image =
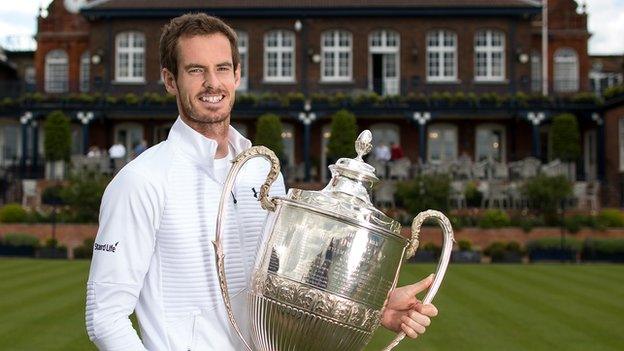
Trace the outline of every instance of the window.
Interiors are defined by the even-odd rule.
[[[427,81],[452,81],[457,80],[457,38],[454,32],[446,30],[438,30],[427,33]]]
[[[72,139],[71,148],[71,155],[82,155],[84,150],[84,146],[83,127],[81,124],[71,124],[71,141]]]
[[[450,125],[433,125],[428,128],[427,139],[427,158],[429,162],[436,163],[444,163],[453,161],[457,159],[457,127]]]
[[[21,134],[20,130],[21,126],[17,124],[2,124],[0,127],[0,166],[7,166],[15,164],[18,162],[18,158],[21,154]]]
[[[321,81],[350,81],[352,78],[352,36],[350,32],[342,30],[333,30],[323,33],[321,40],[321,73]]]
[[[479,125],[476,130],[476,151],[475,160],[478,162],[486,160],[491,160],[497,162],[505,162],[505,130],[503,126],[497,125]]]
[[[542,92],[542,64],[541,53],[537,51],[533,51],[531,54],[531,92]]]
[[[554,55],[554,92],[576,92],[579,88],[579,75],[578,58],[576,53],[573,49],[566,48],[562,49],[558,49]]]
[[[90,56],[89,52],[85,52],[81,55],[80,62],[80,83],[79,90],[82,92],[88,92],[89,90],[90,63]]]
[[[379,124],[375,124],[370,127],[370,130],[372,134],[372,142],[374,147],[378,146],[379,144],[383,143],[389,147],[393,143],[400,144],[400,140],[399,127],[396,125],[384,123]]]
[[[295,37],[292,32],[284,30],[276,30],[266,33],[264,40],[264,77],[265,81],[274,82],[295,82]]]
[[[242,91],[246,91],[248,88],[248,33],[241,31],[237,31],[238,42],[238,49],[240,57],[240,62],[241,68],[240,75],[240,84],[238,90]]]
[[[45,61],[45,91],[49,93],[63,93],[68,91],[68,56],[66,52],[62,50],[53,50],[46,54]]]
[[[399,57],[400,49],[400,37],[397,32],[389,30],[380,30],[371,33],[369,38],[370,66],[369,71],[371,75],[370,84],[373,91],[381,95],[395,95],[399,94],[400,83],[399,79],[400,75]]]
[[[143,34],[138,32],[124,32],[116,35],[116,57],[115,80],[121,82],[145,82],[145,39]]]
[[[482,81],[500,81],[505,79],[505,36],[503,32],[494,30],[482,30],[475,33],[475,80]]]
[[[126,151],[126,158],[128,158],[133,152],[136,146],[142,142],[143,138],[143,129],[142,125],[135,123],[122,123],[115,126],[114,131],[114,143],[121,143],[125,147]]]

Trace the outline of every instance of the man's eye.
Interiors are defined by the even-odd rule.
[[[223,67],[219,67],[219,71],[229,71],[230,69],[229,67],[225,66]]]
[[[189,70],[189,73],[201,73],[204,71],[200,68],[193,68]]]

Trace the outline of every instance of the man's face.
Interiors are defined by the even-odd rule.
[[[197,123],[220,123],[228,120],[235,100],[235,91],[240,82],[240,67],[233,67],[231,47],[227,38],[220,33],[216,34],[181,37],[178,42],[178,74],[176,79],[168,70],[163,69],[163,77],[168,92],[177,96],[178,108],[182,117]]]

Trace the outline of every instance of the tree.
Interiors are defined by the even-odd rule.
[[[47,117],[45,121],[44,128],[45,137],[44,146],[45,157],[47,161],[67,161],[70,159],[71,151],[71,133],[70,120],[62,111],[52,111]]]
[[[331,125],[331,134],[328,143],[328,155],[330,159],[336,160],[342,157],[356,157],[355,144],[357,129],[356,118],[351,112],[344,110],[340,110],[333,115]]]
[[[580,134],[577,120],[575,116],[569,113],[565,113],[554,117],[551,128],[552,142],[552,150],[554,158],[558,158],[564,162],[575,162],[580,156]]]
[[[277,115],[268,113],[261,116],[259,118],[256,125],[256,129],[255,144],[265,146],[273,151],[280,160],[283,156],[282,123]]]

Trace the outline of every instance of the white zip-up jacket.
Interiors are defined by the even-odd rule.
[[[122,169],[107,187],[102,200],[98,230],[87,288],[86,323],[89,337],[100,350],[203,350],[236,351],[244,349],[228,323],[217,279],[212,242],[215,235],[216,216],[223,185],[215,176],[212,166],[218,143],[201,135],[178,118],[172,127],[167,140],[148,149]],[[265,159],[257,158],[249,161],[240,172],[229,202],[222,238],[226,257],[225,261],[230,293],[238,315],[242,317],[244,308],[244,291],[249,280],[266,215],[256,197],[270,167]],[[230,126],[229,144],[236,154],[250,147],[251,143]],[[141,339],[132,327],[129,317],[135,311],[140,325]],[[282,177],[273,186],[272,195],[285,193]]]

